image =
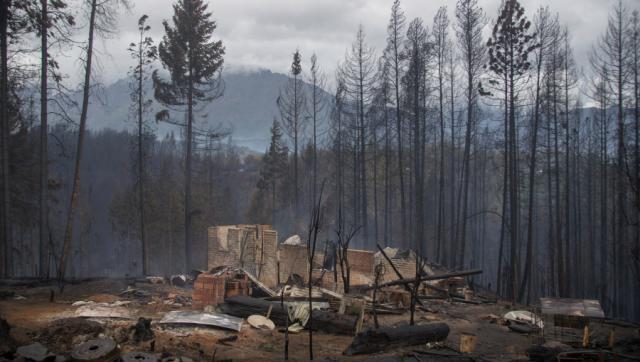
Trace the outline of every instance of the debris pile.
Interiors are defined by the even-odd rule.
[[[306,246],[297,235],[278,245],[276,231],[267,225],[234,225],[209,228],[208,270],[168,276],[148,276],[120,286],[113,294],[85,295],[80,300],[60,302],[66,309],[38,332],[33,339],[13,340],[9,323],[0,317],[0,360],[70,360],[173,361],[218,360],[243,354],[246,348],[257,350],[247,360],[262,359],[266,353],[273,359],[279,359],[282,345],[288,346],[290,336],[305,330],[319,333],[322,348],[328,348],[338,342],[332,353],[348,356],[377,353],[391,353],[420,360],[434,358],[470,360],[497,347],[488,347],[486,329],[495,334],[493,338],[518,341],[527,345],[519,350],[511,344],[491,359],[518,359],[526,355],[533,360],[591,358],[593,350],[605,348],[612,356],[625,357],[612,349],[625,347],[624,353],[640,353],[634,346],[638,336],[616,336],[614,328],[620,328],[621,322],[616,322],[616,327],[601,328],[606,321],[598,301],[543,298],[537,308],[513,308],[502,303],[490,292],[479,292],[471,277],[483,270],[449,270],[439,265],[422,260],[412,251],[379,246],[377,251],[347,250],[348,263],[338,262],[335,250],[328,246],[318,250],[310,264]],[[1,303],[18,303],[13,292],[0,291]],[[407,324],[410,315],[416,324]]]

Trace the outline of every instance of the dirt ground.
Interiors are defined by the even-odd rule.
[[[6,319],[11,327],[11,336],[18,346],[38,341],[56,353],[69,353],[73,346],[96,336],[107,336],[117,341],[122,351],[149,351],[150,342],[134,343],[131,330],[139,316],[158,321],[167,311],[196,309],[192,306],[165,304],[166,298],[190,297],[192,290],[165,285],[137,283],[134,288],[147,293],[146,297],[119,295],[131,284],[124,280],[101,280],[66,286],[63,294],[55,293],[54,301],[50,302],[51,286],[0,288],[0,316]],[[475,352],[461,359],[498,361],[529,360],[525,352],[528,347],[541,341],[542,337],[525,335],[510,331],[508,327],[491,321],[488,315],[501,316],[511,309],[506,303],[476,305],[443,301],[424,301],[429,311],[421,310],[417,311],[417,324],[444,322],[451,328],[448,339],[436,348],[446,351],[458,351],[461,333],[475,334],[477,338]],[[152,322],[152,329],[155,335],[155,352],[159,355],[185,356],[201,361],[223,360],[244,361],[279,361],[284,359],[284,334],[277,331],[255,330],[245,322],[240,333],[215,328],[197,327],[166,327]],[[430,346],[418,346],[373,355],[346,357],[341,354],[352,341],[352,337],[313,333],[314,358],[318,360],[360,360],[401,361],[434,360],[435,356],[423,355],[411,357],[413,350],[427,350]],[[71,304],[78,301],[113,302],[127,300],[131,302],[125,307],[133,311],[134,319],[80,319],[75,316],[76,307]],[[610,329],[615,329],[616,340],[625,341],[624,352],[640,356],[640,346],[635,346],[636,341],[640,342],[639,330],[633,326],[625,327],[592,323],[592,339],[605,346]],[[309,334],[305,331],[299,334],[290,334],[289,355],[290,360],[308,360]],[[409,312],[402,315],[379,315],[380,324],[384,326],[397,326],[409,323]],[[545,328],[545,338],[549,340],[571,337],[564,332],[561,337],[554,328]],[[217,343],[219,339],[235,335],[239,338],[225,345]],[[372,316],[366,316],[365,327],[373,327]]]

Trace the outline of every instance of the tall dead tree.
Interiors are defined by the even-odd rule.
[[[318,63],[316,54],[313,54],[311,58],[310,76],[309,78],[312,89],[311,92],[310,106],[311,110],[312,121],[313,155],[313,196],[312,200],[317,200],[318,176],[318,158],[317,154],[318,142],[318,126],[319,118],[323,113],[325,103],[324,102],[322,89],[326,86],[325,78]]]
[[[397,148],[398,159],[397,170],[399,179],[400,195],[401,237],[401,242],[406,243],[407,235],[407,211],[406,195],[404,175],[404,150],[402,134],[403,134],[403,118],[401,90],[401,81],[404,71],[405,60],[401,54],[404,41],[404,30],[406,19],[399,0],[394,0],[391,11],[391,15],[387,29],[387,43],[384,54],[386,60],[389,64],[390,74],[390,82],[393,89],[393,102],[395,110]]]
[[[453,229],[457,228],[456,209],[455,197],[456,191],[456,156],[457,140],[456,105],[456,91],[455,89],[457,73],[457,63],[454,56],[455,52],[452,46],[449,57],[448,72],[449,89],[450,125],[450,140],[449,181],[449,217],[450,221],[448,226],[449,236],[449,250],[443,250],[443,260],[447,260],[450,266],[455,266],[455,251],[452,250],[455,239]]]
[[[356,33],[356,38],[345,56],[345,60],[340,66],[339,71],[344,82],[346,94],[350,97],[355,109],[355,147],[356,151],[355,156],[357,160],[354,164],[357,177],[354,184],[359,185],[360,217],[365,242],[368,242],[368,203],[367,180],[367,162],[366,151],[368,122],[367,115],[373,94],[372,90],[375,84],[375,65],[373,49],[367,44],[364,30],[361,25]]]
[[[483,11],[478,5],[477,0],[459,0],[456,9],[456,16],[457,22],[456,33],[462,60],[462,64],[466,77],[466,117],[465,138],[462,165],[462,190],[460,194],[461,200],[459,210],[461,214],[459,219],[461,223],[460,230],[457,265],[464,266],[467,231],[469,187],[470,177],[470,163],[472,138],[475,132],[479,110],[477,106],[478,94],[478,85],[483,68],[486,62],[486,49],[483,44],[482,33],[487,21]]]
[[[335,150],[335,171],[337,178],[336,182],[337,212],[337,217],[336,224],[344,223],[344,217],[343,213],[344,205],[344,168],[343,145],[343,135],[344,131],[343,120],[343,113],[345,105],[344,83],[338,75],[336,91],[334,99],[334,106],[332,115],[332,119],[334,123],[334,141],[333,139]]]
[[[2,269],[3,276],[9,276],[11,259],[10,255],[11,251],[11,236],[9,220],[10,200],[8,143],[9,139],[9,115],[8,111],[9,99],[8,51],[9,11],[11,7],[11,0],[4,0],[0,5],[0,156],[2,180],[2,189],[0,201],[3,204],[1,209],[2,213],[0,223],[2,242],[3,268]]]
[[[317,242],[317,238],[324,221],[323,218],[322,199],[324,188],[324,181],[320,190],[319,197],[314,203],[309,223],[307,239],[307,247],[308,279],[308,288],[309,326],[313,325],[312,307],[313,271],[314,259],[316,251]],[[309,359],[313,361],[313,328],[308,328],[309,334]]]
[[[535,188],[535,180],[537,163],[538,143],[538,138],[541,114],[541,93],[543,84],[543,75],[544,65],[547,60],[548,50],[554,31],[558,26],[557,18],[552,17],[549,8],[547,7],[538,10],[534,18],[534,32],[538,38],[536,40],[541,46],[534,51],[535,81],[535,88],[533,98],[533,118],[530,132],[531,136],[529,172],[528,199],[528,216],[526,242],[526,252],[524,270],[521,286],[518,296],[518,300],[522,303],[524,296],[526,290],[527,292],[527,303],[531,297],[531,288],[530,275],[532,271],[533,238],[534,226],[534,213],[536,209]]]
[[[572,131],[576,127],[573,125],[570,108],[571,98],[570,90],[576,85],[575,64],[573,60],[569,42],[569,36],[568,29],[565,28],[562,33],[562,41],[560,49],[562,57],[561,69],[562,75],[562,87],[563,109],[562,113],[564,118],[562,127],[565,133],[565,176],[564,199],[565,217],[566,225],[564,239],[565,243],[564,247],[565,253],[563,260],[567,277],[576,275],[575,265],[579,262],[579,256],[573,247],[577,240],[573,238],[572,229],[576,228],[577,219],[572,218],[572,190],[571,163]],[[567,295],[574,295],[575,291],[576,283],[569,280],[565,291]],[[574,256],[574,260],[571,260],[571,256]]]
[[[39,258],[40,278],[46,278],[49,268],[48,261],[47,247],[49,239],[48,206],[48,119],[48,34],[48,21],[49,17],[48,10],[48,0],[41,0],[41,26],[40,30],[41,42],[41,87],[40,91],[41,95],[40,140],[40,186],[39,243]]]
[[[293,55],[288,83],[277,98],[277,104],[282,120],[282,124],[285,131],[293,143],[294,188],[294,214],[296,218],[299,213],[299,149],[305,124],[303,115],[306,99],[302,82],[299,78],[302,71],[300,51],[296,50]]]
[[[448,38],[449,24],[446,7],[440,7],[434,19],[432,31],[434,56],[436,64],[436,71],[438,94],[438,109],[440,144],[439,148],[438,183],[438,207],[436,226],[436,260],[440,262],[443,243],[443,230],[445,201],[445,116],[446,88],[445,90],[447,57],[451,55],[451,50],[452,44]]]
[[[381,93],[383,119],[384,123],[384,183],[383,238],[386,246],[390,241],[392,229],[392,197],[391,182],[392,134],[391,116],[389,113],[389,104],[391,104],[391,90],[389,76],[390,66],[382,56],[379,66],[380,78],[379,90]]]
[[[128,48],[129,53],[136,62],[135,66],[131,68],[130,73],[132,80],[130,85],[131,91],[130,95],[137,118],[137,164],[138,173],[136,182],[138,187],[138,205],[141,249],[142,269],[142,275],[148,275],[148,254],[149,248],[145,234],[145,151],[144,139],[147,126],[144,117],[152,103],[151,99],[146,98],[146,92],[144,86],[150,77],[151,65],[157,58],[157,48],[154,44],[153,39],[147,35],[151,29],[146,23],[148,16],[144,14],[138,21],[139,38],[137,43],[131,43]]]
[[[49,257],[50,251],[48,247],[50,238],[49,231],[49,174],[48,165],[49,161],[48,148],[48,137],[49,127],[48,123],[49,83],[49,78],[52,77],[56,83],[60,83],[60,75],[56,72],[59,63],[49,54],[49,49],[52,43],[69,41],[70,27],[75,25],[75,19],[67,12],[67,3],[63,1],[55,1],[50,4],[50,0],[40,0],[40,12],[38,20],[38,33],[41,42],[40,73],[40,143],[39,166],[40,170],[39,199],[39,276],[46,279],[49,275]]]
[[[636,318],[640,318],[640,212],[640,11],[634,10],[632,14],[630,32],[630,46],[632,54],[632,60],[630,63],[633,86],[632,94],[633,116],[634,127],[635,133],[634,137],[633,166],[630,173],[629,182],[633,195],[633,224],[635,222],[632,251],[632,259],[635,271],[634,286],[634,290],[635,308],[634,313]]]
[[[406,37],[405,51],[409,66],[404,81],[409,102],[408,106],[412,123],[413,157],[413,171],[415,190],[415,237],[414,246],[416,254],[416,279],[420,276],[420,269],[419,260],[423,257],[424,225],[424,146],[425,142],[423,137],[424,125],[422,97],[426,94],[425,84],[426,76],[426,69],[431,50],[428,41],[428,34],[420,18],[416,18],[409,24]],[[414,313],[418,287],[415,286],[412,295],[410,324],[414,325]]]
[[[129,7],[128,0],[108,0],[99,2],[96,0],[90,0],[88,4],[89,8],[88,38],[86,48],[86,54],[84,60],[84,75],[82,105],[79,123],[75,160],[73,181],[69,206],[67,212],[67,217],[62,252],[58,272],[58,280],[60,291],[63,291],[65,273],[70,253],[73,236],[75,216],[77,208],[80,191],[80,185],[81,177],[80,170],[83,157],[85,136],[91,86],[92,67],[93,63],[95,35],[103,35],[113,31],[116,25],[117,13],[118,6]]]
[[[614,314],[619,315],[623,313],[623,306],[620,302],[622,298],[620,294],[625,278],[626,269],[624,256],[626,253],[624,244],[627,239],[627,224],[626,217],[627,211],[626,182],[625,171],[627,167],[625,119],[625,103],[627,99],[626,89],[630,78],[628,61],[633,58],[630,50],[628,33],[630,24],[627,10],[622,3],[622,1],[618,1],[610,15],[606,31],[598,42],[592,54],[591,62],[597,78],[603,78],[604,83],[615,100],[616,132],[615,181],[614,216],[613,253],[614,299],[613,310]]]

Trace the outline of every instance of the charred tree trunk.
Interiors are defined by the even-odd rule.
[[[68,212],[63,246],[58,273],[58,281],[61,293],[64,286],[64,279],[66,271],[67,261],[70,254],[74,226],[75,214],[77,207],[80,190],[80,169],[82,160],[89,101],[93,51],[96,13],[97,9],[97,0],[92,0],[91,5],[89,24],[89,30],[85,69],[85,75],[83,89],[82,107],[78,132],[78,139],[76,151],[74,176],[70,202]]]
[[[48,253],[49,232],[48,213],[48,89],[48,20],[48,0],[41,0],[41,22],[40,26],[41,46],[41,98],[40,109],[41,113],[40,132],[40,190],[39,201],[40,205],[39,216],[39,274],[41,278],[47,278],[49,274]]]
[[[0,224],[2,234],[3,268],[2,272],[4,276],[9,276],[11,272],[11,265],[12,261],[11,252],[11,235],[9,217],[10,212],[9,157],[9,134],[10,130],[8,109],[9,101],[8,52],[8,15],[11,4],[11,0],[6,0],[1,3],[0,14],[0,82],[0,127],[2,187],[2,213]]]

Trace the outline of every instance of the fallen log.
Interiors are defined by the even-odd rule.
[[[377,329],[371,329],[357,335],[354,339],[349,347],[345,350],[344,354],[348,356],[375,353],[401,347],[425,344],[431,342],[436,342],[445,340],[449,333],[449,326],[444,323],[436,323],[432,324],[396,327],[388,327]]]
[[[255,314],[266,314],[271,305],[271,312],[270,319],[278,326],[284,326],[287,322],[287,301],[284,302],[285,308],[282,307],[280,302],[271,301],[243,296],[235,296],[230,298],[226,298],[224,303],[219,306],[222,312],[237,317],[245,318]],[[310,328],[315,331],[319,331],[328,333],[346,335],[353,335],[355,326],[357,319],[355,316],[341,315],[331,312],[326,311],[314,310],[311,322],[306,328]]]
[[[474,270],[469,270],[442,274],[429,276],[423,276],[419,278],[401,279],[385,283],[378,285],[378,288],[400,285],[415,284],[413,283],[432,280],[438,280],[445,279],[453,277],[459,277],[480,274],[483,272],[481,269],[472,269]],[[364,290],[370,290],[374,288],[373,286],[369,286]]]
[[[238,317],[245,318],[251,315],[258,314],[266,314],[271,306],[271,314],[270,319],[279,326],[285,326],[287,314],[286,307],[282,309],[281,302],[263,300],[246,296],[233,296],[235,297],[225,298],[225,303],[218,306],[223,313]]]
[[[456,297],[452,297],[451,300],[454,302],[468,304],[478,305],[482,304],[482,302],[473,300],[467,300],[463,298]]]

